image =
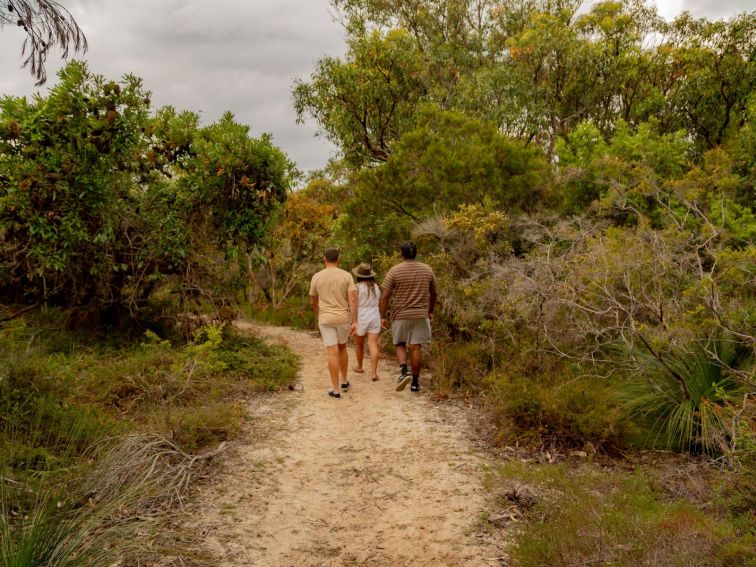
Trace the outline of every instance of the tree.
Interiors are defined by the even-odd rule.
[[[54,0],[5,0],[0,6],[0,26],[11,25],[22,27],[27,36],[22,46],[23,67],[30,66],[31,73],[37,80],[36,86],[44,84],[46,80],[45,64],[48,53],[55,46],[63,50],[63,58],[67,57],[70,50],[77,52],[86,52],[87,42],[83,32],[67,9]]]
[[[310,82],[297,82],[294,91],[294,103],[300,122],[306,114],[312,115],[326,132],[329,138],[341,148],[347,160],[356,165],[384,162],[389,156],[391,143],[400,136],[411,122],[415,107],[425,94],[425,86],[422,80],[424,67],[422,57],[410,35],[405,30],[393,30],[384,34],[377,31],[364,33],[352,38],[346,60],[327,57],[319,61],[317,70],[313,73]]]
[[[190,298],[213,293],[231,296],[230,286],[243,283],[240,273],[245,263],[228,261],[257,244],[269,230],[274,213],[287,196],[296,173],[292,164],[267,136],[250,138],[248,127],[237,123],[229,113],[218,122],[200,128],[197,114],[164,108],[153,117],[148,93],[138,78],[128,75],[119,84],[90,73],[85,64],[73,61],[59,73],[60,82],[46,98],[0,98],[0,297],[22,302],[46,302],[90,309],[118,316],[126,309],[135,315],[158,285],[169,282]]]
[[[502,135],[493,124],[481,121],[459,112],[440,110],[434,107],[425,107],[418,112],[415,127],[407,132],[394,144],[392,153],[384,164],[361,171],[356,184],[354,198],[343,207],[343,215],[339,222],[339,231],[370,234],[374,252],[396,244],[408,235],[414,223],[451,211],[464,204],[482,204],[488,200],[497,207],[516,212],[535,209],[544,201],[548,184],[546,163],[539,148]]]

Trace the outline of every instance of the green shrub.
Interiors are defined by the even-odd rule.
[[[256,391],[273,391],[287,387],[295,381],[297,376],[299,365],[297,357],[288,349],[279,345],[268,345],[262,341],[252,336],[237,335],[226,336],[217,357],[226,367],[226,378],[230,380],[246,380],[246,385]]]
[[[479,342],[467,341],[452,342],[440,340],[432,343],[430,356],[427,358],[430,369],[434,391],[438,396],[445,397],[457,392],[461,392],[465,394],[479,394],[485,387],[484,378],[491,368],[491,355],[488,346]]]
[[[528,506],[518,506],[524,520],[516,530],[511,552],[513,564],[519,567],[566,566],[595,564],[623,566],[650,565],[679,566],[698,565],[707,566],[744,565],[754,558],[748,530],[740,530],[731,519],[699,508],[686,500],[663,493],[653,485],[653,470],[638,470],[634,472],[612,472],[587,465],[575,468],[564,465],[525,465],[513,462],[503,466],[494,480],[489,479],[489,485],[494,487],[515,483],[520,492],[534,495]],[[512,490],[505,490],[502,505],[511,506]],[[529,488],[523,492],[521,482]]]
[[[497,422],[510,426],[501,433],[513,432],[520,437],[536,443],[550,443],[558,446],[581,447],[591,444],[594,448],[610,452],[618,451],[628,431],[628,423],[612,399],[613,391],[604,379],[592,377],[575,376],[559,368],[527,374],[507,375],[494,373],[489,376],[490,391],[486,399],[487,407]]]
[[[246,315],[255,320],[270,324],[288,326],[297,329],[309,330],[317,327],[317,321],[315,315],[310,306],[309,297],[298,296],[294,297],[290,297],[277,306],[264,303],[243,306],[243,311]]]
[[[731,337],[721,333],[705,344],[694,343],[687,347],[676,347],[668,352],[653,356],[646,352],[636,352],[639,371],[622,385],[620,391],[623,411],[643,424],[648,432],[647,442],[680,450],[719,453],[728,453],[738,433],[733,427],[737,424],[736,413],[746,390],[745,386],[730,369],[752,369],[752,357]]]
[[[170,424],[173,440],[185,451],[192,452],[212,446],[229,439],[238,433],[241,427],[240,418],[244,416],[242,410],[238,404],[217,402],[204,407],[190,407],[180,408],[172,412],[170,418]]]

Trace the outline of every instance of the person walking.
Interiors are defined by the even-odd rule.
[[[357,303],[356,290],[350,273],[339,268],[339,251],[335,248],[327,248],[324,252],[324,268],[312,277],[310,287],[311,306],[318,319],[318,323],[324,345],[327,349],[329,373],[332,387],[328,395],[335,398],[341,398],[339,387],[339,373],[341,376],[340,388],[346,390],[350,385],[347,378],[348,363],[347,344],[350,335],[356,331],[357,311]]]
[[[383,282],[380,309],[382,326],[386,327],[389,302],[393,296],[391,313],[393,342],[400,368],[400,373],[396,385],[396,391],[403,391],[411,380],[411,391],[418,392],[420,388],[419,379],[422,360],[422,346],[431,343],[431,323],[437,299],[437,286],[435,274],[429,266],[416,260],[417,248],[414,242],[408,241],[400,246],[403,261],[390,269]],[[411,376],[408,369],[407,355],[409,349]]]
[[[381,291],[375,280],[376,275],[369,263],[362,263],[351,271],[357,279],[357,330],[355,336],[355,344],[356,366],[353,370],[358,373],[364,373],[363,365],[365,341],[367,339],[370,354],[371,374],[372,381],[378,381],[377,369],[379,358],[379,351],[378,340],[381,329],[380,303]]]

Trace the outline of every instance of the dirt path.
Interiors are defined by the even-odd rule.
[[[192,519],[193,529],[205,534],[205,543],[226,565],[285,566],[470,566],[495,564],[495,553],[485,548],[474,532],[485,502],[480,482],[484,457],[475,450],[464,433],[469,427],[461,410],[434,405],[422,394],[393,391],[394,365],[383,359],[379,368],[380,382],[372,383],[366,375],[350,374],[351,389],[340,401],[327,397],[327,363],[321,340],[310,333],[280,328],[256,327],[257,332],[272,342],[285,343],[302,358],[301,391],[255,399],[249,406],[253,424],[237,443],[219,480],[199,495],[201,514]],[[350,367],[354,355],[350,348]]]

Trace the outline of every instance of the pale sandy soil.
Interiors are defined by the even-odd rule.
[[[301,357],[300,383],[295,391],[258,398],[249,403],[250,424],[227,457],[220,476],[192,499],[191,518],[184,527],[204,536],[204,546],[218,557],[219,564],[231,566],[464,566],[495,565],[501,552],[487,546],[478,531],[481,512],[486,506],[481,481],[486,457],[473,446],[468,433],[470,416],[462,410],[432,403],[424,393],[394,392],[395,363],[382,359],[379,382],[372,383],[367,374],[350,373],[351,389],[341,400],[329,399],[326,358],[321,341],[312,333],[272,327],[254,327],[255,332],[272,342],[286,344]],[[350,368],[354,355],[350,348]]]

